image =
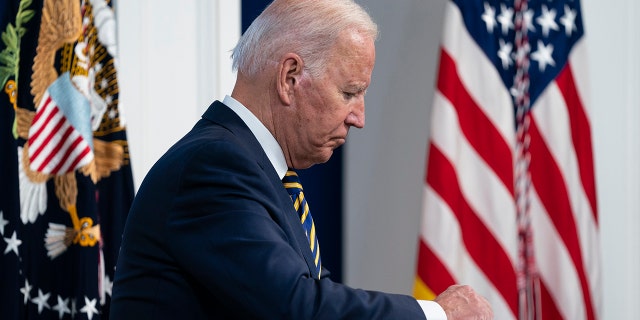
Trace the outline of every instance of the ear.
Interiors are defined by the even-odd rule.
[[[299,55],[292,53],[286,53],[283,57],[279,66],[278,71],[277,88],[279,97],[284,105],[290,105],[292,102],[292,98],[296,85],[298,85],[303,72],[303,62]]]

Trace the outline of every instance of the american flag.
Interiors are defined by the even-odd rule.
[[[496,319],[598,319],[602,313],[602,301],[599,233],[588,99],[588,76],[586,72],[586,52],[580,2],[576,0],[554,1],[453,0],[447,4],[440,56],[440,65],[434,102],[423,199],[423,216],[420,233],[415,292],[416,298],[431,299],[454,283],[470,284],[492,304]]]

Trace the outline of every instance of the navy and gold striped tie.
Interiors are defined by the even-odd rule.
[[[320,276],[322,268],[321,264],[319,244],[316,236],[315,227],[309,208],[308,204],[305,198],[297,173],[293,170],[289,170],[283,179],[283,183],[291,197],[295,209],[299,215],[302,226],[309,241],[311,251],[314,258],[314,261],[319,278]]]

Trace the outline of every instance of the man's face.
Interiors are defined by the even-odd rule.
[[[335,149],[345,143],[349,128],[353,126],[363,129],[365,122],[364,97],[365,91],[369,85],[375,59],[375,51],[373,39],[354,32],[343,32],[325,68],[318,77],[314,78],[306,71],[300,81],[298,88],[295,93],[296,117],[294,145],[288,144],[289,155],[294,168],[305,168],[315,164],[328,161]]]

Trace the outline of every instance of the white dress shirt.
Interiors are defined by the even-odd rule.
[[[260,120],[249,110],[239,102],[227,94],[222,102],[236,113],[243,121],[247,125],[258,141],[281,179],[284,177],[288,169],[283,151],[277,141]],[[447,320],[446,314],[440,305],[434,301],[422,300],[417,300],[428,320]]]

